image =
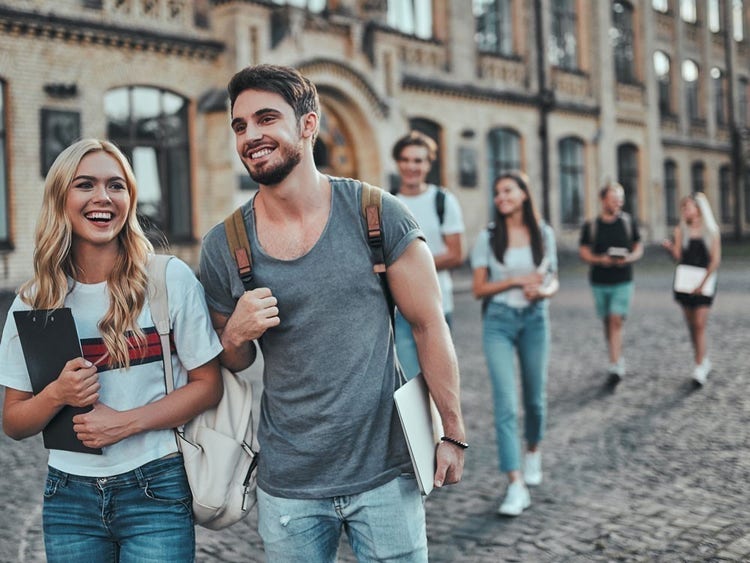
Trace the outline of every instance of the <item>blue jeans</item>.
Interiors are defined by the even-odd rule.
[[[428,562],[425,514],[422,497],[414,477],[404,475],[370,491],[354,495],[320,499],[289,499],[272,496],[257,488],[259,533],[264,543],[266,561],[270,563],[302,562],[307,563],[326,563],[335,561],[342,529],[345,529],[354,554],[360,562],[382,561],[397,562]]]
[[[178,563],[195,561],[195,533],[192,512],[192,498],[184,469],[182,457],[178,455],[155,460],[129,472],[105,478],[87,477],[64,473],[50,466],[44,492],[43,519],[44,540],[48,563],[120,562],[157,563],[171,562]]]
[[[395,341],[397,356],[407,380],[410,380],[420,373],[421,369],[418,359],[416,345],[411,327],[407,320],[396,309],[395,322]],[[444,315],[446,322],[450,328],[452,324],[452,313],[445,313]]]
[[[483,321],[483,346],[493,389],[494,413],[500,470],[504,472],[519,470],[521,450],[518,432],[518,403],[514,357],[517,353],[520,370],[524,408],[525,439],[528,445],[539,444],[543,437],[546,412],[546,389],[549,343],[548,309],[546,301],[541,301],[524,308],[514,308],[498,303],[489,303]]]

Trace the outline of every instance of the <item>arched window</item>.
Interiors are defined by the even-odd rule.
[[[725,224],[732,224],[734,217],[732,202],[731,177],[732,172],[730,165],[722,165],[719,170],[719,182],[721,221]]]
[[[701,116],[699,97],[699,82],[700,70],[697,64],[693,60],[687,59],[682,62],[682,77],[685,87],[685,92],[688,115],[691,120],[700,120]]]
[[[739,42],[744,40],[744,32],[745,24],[744,15],[743,0],[732,0],[732,16],[733,38]]]
[[[284,4],[291,5],[302,8],[305,8],[311,12],[322,12],[326,8],[327,2],[326,0],[272,0],[277,4]]]
[[[520,135],[516,132],[510,129],[504,128],[498,128],[490,131],[488,135],[488,151],[489,163],[488,161],[489,192],[490,202],[494,197],[494,181],[497,176],[502,173],[511,170],[518,170],[522,168],[520,154]]]
[[[513,54],[513,26],[511,6],[511,0],[473,0],[473,8],[476,24],[476,37],[477,46],[480,51],[493,53],[508,56]]]
[[[633,6],[627,2],[616,0],[612,6],[612,15],[613,27],[611,35],[614,51],[615,75],[619,83],[636,83],[635,60],[635,55]]]
[[[139,187],[138,200],[139,212],[145,219],[147,231],[150,223],[165,234],[171,242],[192,240],[191,189],[188,124],[188,100],[163,89],[141,86],[128,86],[109,91],[104,98],[105,112],[108,122],[108,137],[120,147],[132,163]]]
[[[721,17],[720,0],[708,0],[707,7],[708,16],[707,17],[709,30],[714,33],[718,33],[721,29]]]
[[[625,197],[624,210],[637,217],[638,203],[637,199],[638,195],[639,172],[638,161],[638,148],[633,144],[627,143],[619,146],[617,150],[617,165],[618,181],[624,187]]]
[[[555,66],[569,70],[576,70],[578,66],[578,16],[576,6],[576,0],[552,0],[551,44],[549,50],[550,61]]]
[[[697,11],[696,0],[680,0],[680,16],[682,20],[688,23],[697,23]]]
[[[705,167],[704,163],[700,161],[695,161],[691,166],[691,188],[694,193],[700,192],[704,192],[705,188]]]
[[[652,6],[654,10],[664,13],[667,13],[669,9],[669,4],[668,0],[652,0]]]
[[[582,205],[584,189],[584,156],[583,152],[584,144],[582,140],[574,137],[568,137],[559,141],[560,175],[560,196],[561,218],[562,223],[568,225],[579,225],[582,219]]]
[[[439,124],[431,120],[420,118],[414,118],[410,120],[410,128],[426,135],[434,140],[438,147],[438,149],[435,160],[433,161],[431,169],[426,179],[429,184],[442,185],[442,170],[441,147],[442,129]]]
[[[726,78],[722,70],[717,67],[713,67],[710,71],[714,95],[714,106],[716,122],[718,126],[725,126],[727,122],[726,85]]]
[[[653,62],[658,84],[658,96],[660,113],[664,116],[672,114],[671,101],[671,64],[669,56],[664,51],[656,50],[653,56]]]
[[[397,2],[387,2],[387,22],[389,26],[403,33],[427,39],[433,37],[432,4],[432,0],[400,0]]]
[[[5,109],[5,82],[0,79],[0,247],[7,247],[10,243],[10,236],[8,206],[8,166]]]
[[[666,160],[664,163],[664,179],[665,211],[666,219],[668,225],[675,225],[679,222],[678,207],[677,164],[672,160]]]

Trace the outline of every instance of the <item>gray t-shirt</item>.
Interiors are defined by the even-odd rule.
[[[264,357],[263,390],[258,438],[261,449],[258,471],[258,485],[271,495],[289,498],[321,498],[361,493],[386,483],[403,472],[412,472],[410,460],[393,402],[393,393],[398,384],[389,314],[380,281],[373,268],[360,207],[361,183],[349,179],[331,178],[331,214],[319,240],[307,254],[294,260],[278,260],[266,254],[258,243],[252,199],[242,207],[251,245],[255,287],[269,287],[278,301],[280,325],[270,329],[258,340]],[[223,224],[218,224],[205,236],[201,254],[201,277],[210,309],[229,316],[244,291],[227,245]],[[383,194],[382,225],[386,266],[392,264],[416,238],[424,238],[415,220],[402,203],[388,193]]]

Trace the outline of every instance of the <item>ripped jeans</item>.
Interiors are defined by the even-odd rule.
[[[46,554],[48,563],[119,562],[187,563],[195,560],[195,535],[192,511],[192,499],[181,454],[152,461],[132,471],[114,476],[98,478],[72,475],[50,467],[44,492],[43,523]]]
[[[359,494],[321,499],[289,499],[272,496],[257,488],[259,533],[263,541],[266,559],[270,563],[287,563],[291,561],[310,563],[327,563],[335,561],[342,529],[345,529],[354,554],[359,562],[382,561],[424,563],[428,562],[425,514],[422,497],[414,475],[403,475],[379,487]]]

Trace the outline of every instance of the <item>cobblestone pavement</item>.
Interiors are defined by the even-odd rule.
[[[462,374],[463,405],[470,442],[463,483],[432,493],[426,502],[430,555],[434,562],[561,561],[750,561],[750,429],[750,402],[747,379],[750,363],[750,285],[747,258],[724,258],[718,296],[709,321],[709,350],[715,368],[705,388],[696,391],[690,380],[692,357],[681,312],[670,296],[671,269],[663,258],[653,255],[637,267],[637,289],[632,314],[625,327],[625,352],[629,373],[614,392],[605,386],[605,350],[600,323],[596,321],[583,267],[570,258],[561,271],[561,291],[551,304],[552,346],[548,392],[549,420],[544,446],[544,483],[532,490],[532,506],[518,518],[501,518],[495,512],[506,483],[497,468],[489,384],[482,353],[479,305],[470,296],[468,271],[457,274],[455,337]],[[0,436],[0,539],[0,562],[44,562],[40,525],[45,456],[39,437],[17,443]],[[248,519],[221,533],[198,529],[198,561],[263,561],[253,513]],[[353,561],[349,547],[342,541],[340,561]],[[259,383],[257,367],[249,369],[248,376]]]

